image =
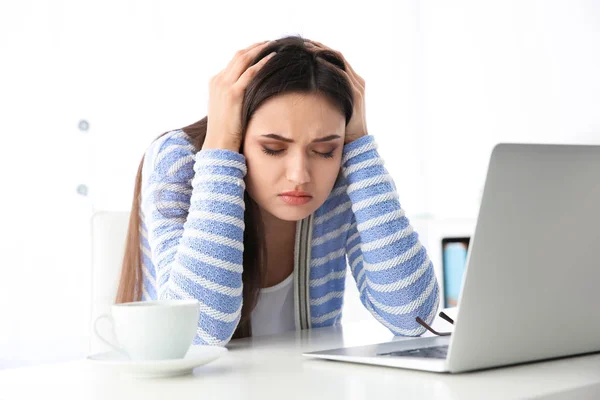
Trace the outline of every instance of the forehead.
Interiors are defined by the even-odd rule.
[[[305,136],[309,134],[316,136],[336,133],[342,135],[345,127],[345,117],[340,109],[323,95],[315,93],[287,93],[275,96],[262,103],[252,116],[248,128],[247,135],[259,135],[271,133],[286,135],[292,137]]]

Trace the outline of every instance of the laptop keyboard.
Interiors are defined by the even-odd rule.
[[[405,357],[433,358],[440,359],[444,359],[447,357],[448,345],[438,346],[406,350],[387,353],[377,354],[380,356]]]

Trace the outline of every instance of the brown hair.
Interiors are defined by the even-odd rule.
[[[242,133],[244,137],[249,122],[253,114],[264,101],[278,94],[293,92],[323,94],[343,111],[347,124],[352,115],[353,103],[351,87],[346,78],[338,69],[345,70],[344,62],[335,52],[306,47],[304,38],[296,36],[290,36],[278,40],[268,46],[253,60],[252,65],[275,50],[278,54],[265,64],[250,83],[245,92],[242,110]],[[232,338],[238,338],[251,336],[250,315],[256,304],[265,275],[266,257],[266,244],[264,238],[264,230],[258,206],[246,191],[244,197],[245,207],[244,220],[245,224],[242,280],[243,284],[243,302],[241,319]],[[136,301],[141,299],[142,283],[140,236],[141,223],[140,216],[140,199],[142,160],[137,172],[122,268],[116,303]],[[208,117],[204,118],[182,129],[198,152],[202,147],[206,136]]]

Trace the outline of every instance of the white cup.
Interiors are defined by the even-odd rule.
[[[200,309],[200,303],[196,300],[161,300],[157,301],[144,301],[116,304],[112,306],[110,314],[103,314],[94,321],[94,330],[97,337],[113,349],[127,356],[132,360],[159,360],[183,358],[190,347],[197,331]],[[117,343],[113,343],[101,336],[98,330],[98,323],[104,319],[108,319],[111,323]]]

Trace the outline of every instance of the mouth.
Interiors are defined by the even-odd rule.
[[[307,197],[312,198],[312,194],[311,196],[308,192],[300,191],[287,191],[289,192],[284,192],[279,194],[279,196],[298,197]]]
[[[292,191],[288,192],[280,193],[279,196],[284,202],[290,205],[302,205],[307,203],[312,200],[312,195],[306,192],[298,191]]]

